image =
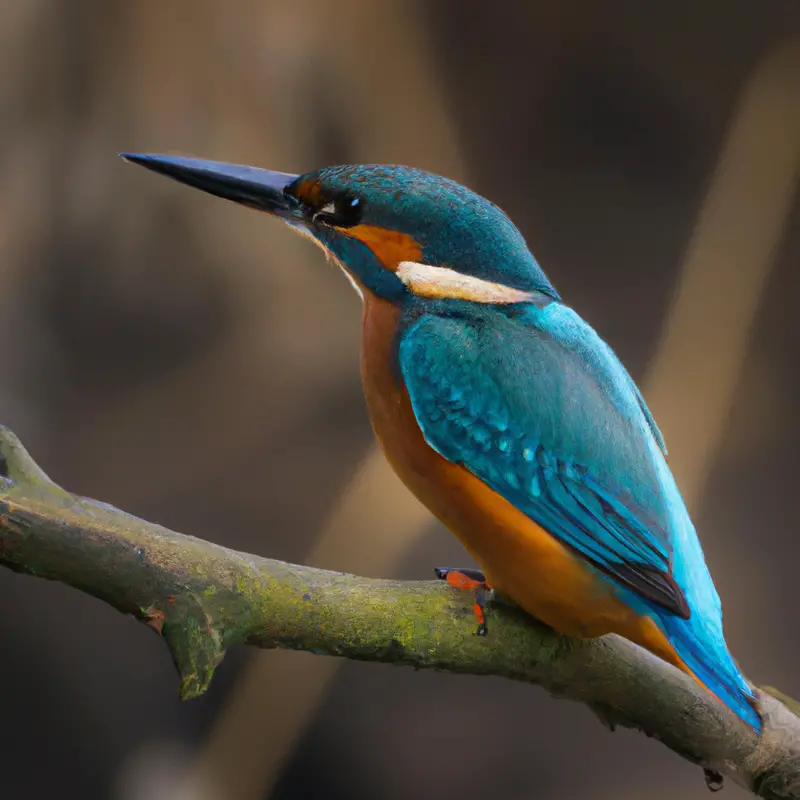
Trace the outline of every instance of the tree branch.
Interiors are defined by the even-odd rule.
[[[438,581],[402,582],[364,578],[284,563],[238,552],[143,521],[106,504],[70,494],[49,480],[9,430],[0,426],[0,563],[12,570],[66,583],[142,620],[164,638],[180,676],[183,699],[204,693],[226,650],[239,642],[265,648],[290,648],[322,654],[462,673],[496,675],[540,685],[555,695],[589,704],[606,724],[638,728],[691,761],[728,776],[763,798],[800,798],[800,719],[769,693],[761,693],[766,732],[761,739],[681,673],[616,636],[584,641],[566,639],[514,608],[493,607],[489,637],[475,637],[470,598]]]

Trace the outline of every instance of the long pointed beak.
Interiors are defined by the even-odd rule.
[[[299,220],[302,215],[302,207],[299,201],[284,190],[299,176],[291,174],[261,169],[255,167],[196,159],[162,155],[122,153],[121,157],[125,160],[166,176],[216,196],[226,199],[287,219]]]

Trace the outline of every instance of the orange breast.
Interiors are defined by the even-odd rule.
[[[392,304],[367,294],[365,298],[362,348],[362,378],[372,425],[388,459],[403,482],[459,539],[483,569],[490,583],[535,617],[565,634],[587,638],[615,631],[685,670],[661,631],[650,619],[640,617],[612,593],[610,583],[584,561],[469,471],[444,459],[426,443],[415,417],[409,397],[396,366],[398,311]]]

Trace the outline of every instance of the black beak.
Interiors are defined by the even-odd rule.
[[[226,199],[287,219],[300,219],[303,209],[299,201],[285,191],[296,179],[296,175],[246,166],[197,159],[160,155],[121,153],[121,157],[125,160],[139,165],[216,196]]]

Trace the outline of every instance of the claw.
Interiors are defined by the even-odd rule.
[[[717,792],[724,788],[724,783],[723,776],[718,772],[708,768],[704,768],[704,776],[707,788],[712,792]]]

